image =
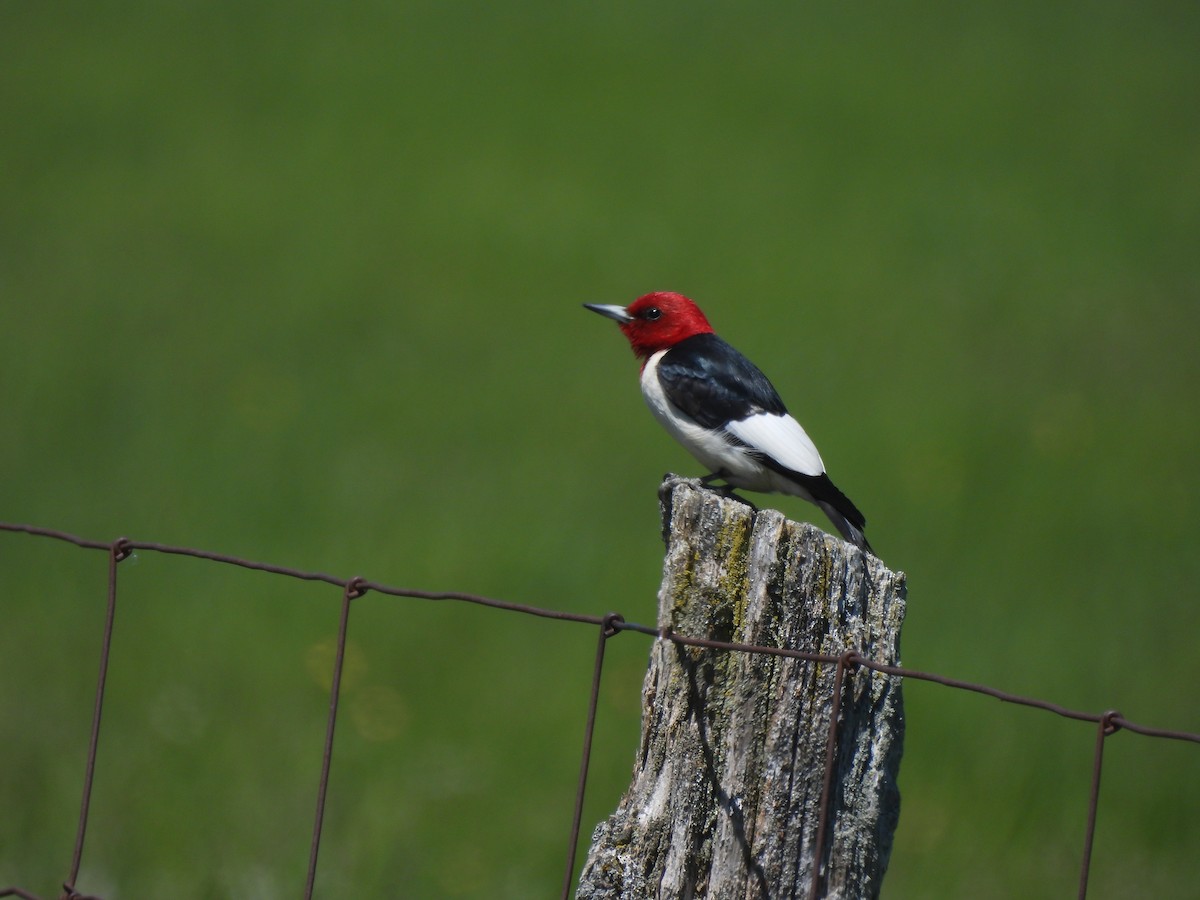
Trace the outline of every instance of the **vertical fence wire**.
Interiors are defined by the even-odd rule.
[[[841,710],[844,676],[847,669],[856,666],[859,654],[851,648],[840,655],[837,660],[831,694],[830,715],[826,744],[825,765],[814,846],[809,900],[817,900],[821,895],[824,870],[824,859],[827,841],[827,833],[831,828],[829,820],[833,789],[838,739],[838,727]]]
[[[1098,725],[1093,757],[1092,776],[1086,825],[1078,893],[1078,900],[1086,900],[1098,806],[1104,746],[1106,738],[1116,732],[1120,727],[1116,720],[1122,718],[1117,710],[1110,710],[1102,715]]]
[[[577,787],[564,876],[561,893],[561,900],[568,900],[573,882],[586,786],[587,781],[605,650],[609,638],[618,633],[618,626],[625,620],[617,613],[609,613],[602,619],[594,660],[593,671]]]
[[[123,537],[112,543],[108,550],[108,571],[106,609],[91,728],[89,738],[80,810],[69,873],[63,885],[64,896],[76,896],[75,885],[82,862],[82,856],[88,823],[103,709],[113,634],[117,597],[117,572],[119,564],[131,554],[130,542]]]
[[[314,890],[329,778],[331,767],[334,738],[339,702],[341,680],[344,663],[350,609],[352,601],[363,595],[363,579],[356,577],[346,582],[343,591],[335,656],[330,689],[330,702],[317,795],[317,801],[304,894],[305,900],[311,900]]]

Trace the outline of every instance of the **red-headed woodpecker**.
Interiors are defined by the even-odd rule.
[[[584,304],[586,308],[617,321],[637,357],[642,360],[641,388],[645,401],[660,424],[711,472],[702,481],[722,480],[731,488],[798,496],[820,507],[844,537],[865,551],[872,551],[863,533],[866,518],[830,480],[814,443],[786,408],[772,384],[752,362],[715,334],[704,314],[691,299],[670,291],[644,295],[628,306]]]

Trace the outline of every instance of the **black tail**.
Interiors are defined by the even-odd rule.
[[[816,500],[817,504],[825,513],[844,538],[866,552],[875,554],[862,529],[866,522],[851,503],[850,508],[855,514],[861,524],[857,525],[852,521],[830,502],[822,500]]]
[[[875,554],[864,534],[866,522],[865,517],[847,496],[835,486],[826,473],[813,476],[787,471],[788,475],[804,487],[816,505],[822,509],[843,537],[864,551]]]

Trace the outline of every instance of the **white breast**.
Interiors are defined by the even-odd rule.
[[[760,463],[747,456],[743,448],[731,443],[722,433],[711,431],[701,426],[670,402],[663,391],[657,372],[658,363],[667,350],[654,353],[646,362],[641,375],[641,387],[644,399],[653,415],[671,435],[712,473],[725,471],[729,476],[729,481],[737,486],[755,489],[754,485],[762,481],[764,470]]]

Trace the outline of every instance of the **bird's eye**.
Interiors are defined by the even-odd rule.
[[[662,316],[662,311],[656,307],[651,307],[642,312],[642,318],[649,321],[654,321],[660,319]]]

